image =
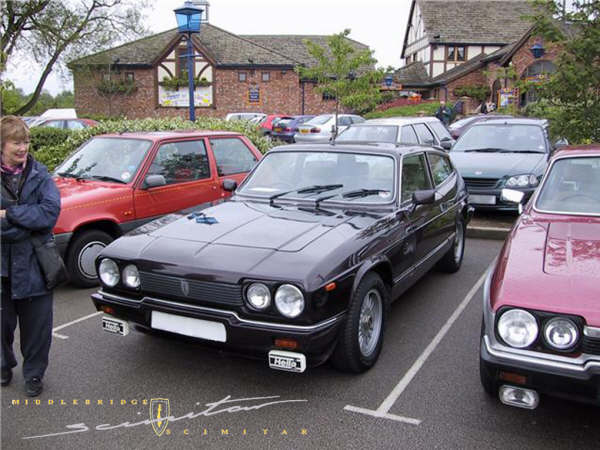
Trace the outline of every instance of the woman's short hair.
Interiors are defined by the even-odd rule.
[[[2,146],[7,140],[18,141],[29,141],[30,134],[29,129],[22,119],[13,115],[10,115],[0,118],[0,137],[2,141]]]

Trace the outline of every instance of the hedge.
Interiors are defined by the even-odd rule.
[[[196,130],[216,130],[240,132],[249,138],[258,149],[263,153],[269,150],[272,146],[271,142],[261,134],[257,126],[246,121],[226,121],[222,119],[208,118],[200,118],[193,122],[179,118],[159,118],[153,119],[102,121],[98,126],[75,131],[41,128],[32,130],[32,151],[36,159],[47,166],[49,170],[53,170],[71,153],[93,136],[110,133],[136,132],[143,131]]]

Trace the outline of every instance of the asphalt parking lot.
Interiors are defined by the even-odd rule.
[[[23,381],[17,375],[9,387],[2,388],[2,447],[7,448],[199,448],[585,448],[597,448],[600,437],[600,409],[543,396],[538,410],[530,411],[507,407],[485,395],[479,384],[478,357],[483,275],[503,244],[499,240],[468,239],[462,270],[453,275],[431,272],[394,304],[387,325],[383,351],[374,369],[359,376],[343,374],[326,365],[299,375],[269,370],[265,362],[244,359],[204,348],[194,343],[134,332],[125,337],[104,333],[88,295],[94,290],[58,289],[55,298],[55,331],[50,365],[45,378],[45,390],[37,404],[23,395]],[[148,423],[151,399],[169,399],[160,406],[173,417],[159,437]]]

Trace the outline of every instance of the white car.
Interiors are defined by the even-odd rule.
[[[234,113],[228,113],[225,118],[226,121],[238,120],[242,120],[251,121],[256,123],[267,115],[263,113],[251,112],[236,112]]]
[[[448,150],[453,146],[454,140],[444,125],[436,117],[389,117],[391,118],[371,119],[357,125],[353,125],[337,135],[336,143],[353,142],[386,142],[407,145],[419,145],[436,146]]]
[[[318,143],[329,142],[332,137],[333,126],[335,121],[335,114],[324,114],[315,117],[309,121],[299,126],[297,131],[294,136],[295,143]],[[357,115],[345,114],[338,114],[338,134],[352,124],[365,123],[365,119]]]

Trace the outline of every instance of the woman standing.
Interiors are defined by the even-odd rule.
[[[12,370],[17,364],[13,350],[14,333],[18,319],[20,328],[20,336],[26,396],[38,396],[43,390],[42,380],[47,367],[52,331],[52,292],[48,290],[34,250],[33,238],[46,242],[52,238],[52,230],[60,213],[60,195],[55,183],[44,165],[37,162],[29,153],[29,131],[26,125],[19,117],[6,116],[0,119],[1,147],[1,199],[0,208],[1,230],[1,324],[2,330],[1,385],[6,387],[12,380]]]

